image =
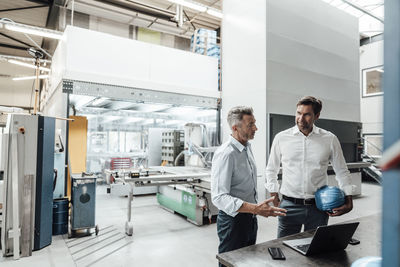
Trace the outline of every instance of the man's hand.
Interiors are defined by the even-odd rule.
[[[274,217],[279,216],[286,216],[286,210],[281,208],[270,206],[269,203],[273,202],[275,198],[276,197],[272,197],[255,206],[254,214],[260,215],[265,217],[272,216]]]
[[[274,197],[273,201],[273,205],[276,207],[279,207],[280,204],[279,193],[271,193],[271,197]]]
[[[337,208],[332,209],[332,213],[327,213],[328,215],[332,217],[336,216],[340,216],[351,211],[353,207],[352,196],[346,196],[346,200],[345,204]]]

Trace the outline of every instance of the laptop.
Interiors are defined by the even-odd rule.
[[[336,251],[340,250],[344,250],[347,246],[355,231],[359,224],[359,222],[355,222],[353,223],[337,224],[325,226],[319,226],[316,231],[313,237],[309,238],[287,240],[283,241],[284,245],[285,245],[297,251],[306,256],[319,253]]]

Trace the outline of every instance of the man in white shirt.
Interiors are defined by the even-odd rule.
[[[240,106],[232,108],[229,112],[227,120],[232,131],[232,134],[227,142],[223,144],[218,148],[213,157],[211,173],[211,190],[212,202],[219,210],[217,221],[217,230],[220,242],[218,252],[221,253],[247,246],[255,244],[258,226],[256,215],[260,215],[265,217],[272,216],[285,215],[286,210],[271,206],[267,203],[273,202],[273,197],[258,204],[257,203],[257,175],[256,164],[252,152],[249,140],[253,139],[257,129],[252,108],[248,107]]]
[[[306,231],[328,223],[329,216],[339,216],[351,211],[353,207],[352,198],[352,186],[350,182],[350,175],[345,162],[340,144],[336,136],[330,132],[315,126],[314,122],[319,118],[323,103],[310,95],[299,100],[296,112],[295,126],[279,133],[274,138],[266,171],[266,188],[274,199],[274,206],[283,208],[287,210],[287,217],[279,217],[278,238],[300,232],[303,224]],[[332,165],[340,188],[345,192],[346,200],[343,206],[333,209],[332,213],[322,212],[316,208],[314,194],[319,188],[327,184],[327,170],[329,161]],[[282,162],[282,184],[279,190],[278,173]],[[282,194],[282,202],[279,197],[278,191]]]

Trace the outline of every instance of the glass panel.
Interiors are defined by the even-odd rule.
[[[118,142],[119,144],[119,136],[117,131],[110,131],[109,133],[109,137],[108,141],[109,145],[109,152],[118,152],[119,147]]]

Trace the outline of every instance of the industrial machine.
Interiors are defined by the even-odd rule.
[[[4,170],[2,231],[1,235],[2,251],[4,256],[14,255],[17,260],[20,256],[31,256],[32,250],[37,250],[49,245],[52,240],[52,214],[54,163],[54,142],[55,118],[36,115],[16,114],[8,114],[7,125],[3,134],[2,153],[1,159]]]
[[[115,178],[116,182],[129,184],[132,188],[137,187],[158,186],[163,193],[158,192],[157,196],[158,202],[164,207],[179,213],[187,217],[187,220],[201,226],[204,222],[204,218],[209,218],[206,220],[211,220],[211,216],[219,212],[211,203],[209,190],[210,186],[209,182],[210,170],[208,169],[196,167],[170,167],[158,166],[143,170],[125,170],[125,175]],[[132,235],[133,231],[133,226],[131,220],[131,210],[132,194],[133,190],[129,192],[128,205],[128,210],[126,226],[126,235]]]
[[[90,234],[90,229],[94,228],[97,236],[99,230],[98,225],[95,224],[96,182],[97,176],[92,175],[88,175],[84,174],[72,174],[72,185],[71,210],[69,238],[76,235],[78,231],[82,230],[86,230],[85,235]]]
[[[175,159],[176,164],[180,157],[184,156],[185,167],[179,168],[176,167],[169,170],[177,174],[193,173],[195,170],[200,169],[209,174],[200,179],[199,183],[193,184],[188,184],[160,186],[157,195],[158,203],[163,207],[173,212],[179,213],[187,218],[187,220],[197,225],[202,225],[206,223],[211,223],[216,217],[218,213],[218,209],[212,204],[211,197],[210,177],[211,157],[211,153],[215,151],[217,147],[211,147],[206,126],[198,123],[187,123],[184,128],[185,130],[184,141],[185,150],[180,153]]]

